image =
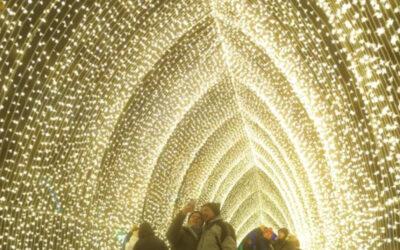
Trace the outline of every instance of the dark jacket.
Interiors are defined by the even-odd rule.
[[[239,250],[254,250],[254,248],[251,243],[251,240],[245,239],[240,245],[238,249]]]
[[[274,245],[274,250],[295,250],[295,248],[292,243],[286,240],[283,240],[279,239],[275,241],[273,247]]]
[[[148,223],[142,223],[144,224],[140,225],[139,232],[139,239],[135,245],[134,250],[168,250],[168,249],[165,243],[156,236],[155,236],[154,232],[151,227]]]
[[[167,232],[167,238],[171,245],[172,250],[196,250],[200,237],[200,233],[196,233],[193,229],[188,227],[184,227],[183,225],[186,215],[183,213],[179,213],[174,219]]]
[[[268,240],[264,238],[263,234],[260,228],[256,228],[250,232],[247,237],[250,241],[251,248],[249,249],[262,250],[275,250],[272,244],[272,240]]]

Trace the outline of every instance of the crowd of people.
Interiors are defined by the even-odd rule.
[[[290,234],[288,228],[282,228],[278,230],[278,236],[274,233],[272,228],[268,228],[263,225],[251,231],[243,240],[239,246],[238,250],[260,250],[258,249],[267,250],[300,250],[300,245],[298,239],[292,234]]]
[[[238,247],[235,230],[232,225],[222,219],[220,204],[211,202],[204,204],[199,211],[195,211],[195,203],[190,201],[176,216],[167,230],[166,237],[172,250],[275,250],[298,250],[300,247],[297,239],[290,234],[288,229],[284,228],[279,229],[277,236],[271,228],[261,226],[255,229],[247,235]],[[126,235],[123,245],[123,250],[168,250],[167,244],[157,237],[149,223],[145,222],[138,227],[133,227],[131,231]],[[188,218],[185,224],[186,216]]]

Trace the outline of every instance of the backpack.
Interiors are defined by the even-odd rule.
[[[224,221],[220,220],[219,220],[214,223],[221,227],[221,237],[216,239],[218,245],[221,250],[222,248],[222,243],[228,236],[232,237],[236,242],[236,235],[235,230],[232,225]]]

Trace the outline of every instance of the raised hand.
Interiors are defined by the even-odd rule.
[[[182,212],[186,214],[189,213],[193,212],[195,208],[195,203],[194,201],[190,201],[182,210]]]

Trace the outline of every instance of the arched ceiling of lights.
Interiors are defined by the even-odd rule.
[[[151,221],[161,236],[177,210],[191,198],[220,201],[223,205],[223,215],[237,228],[239,240],[249,231],[261,223],[277,227],[286,226],[296,233],[305,249],[353,249],[366,248],[393,249],[399,245],[400,150],[399,145],[399,64],[400,6],[398,1],[302,0],[221,0],[131,1],[1,0],[0,5],[0,146],[0,204],[1,246],[20,249],[117,248],[115,233],[143,220]]]

